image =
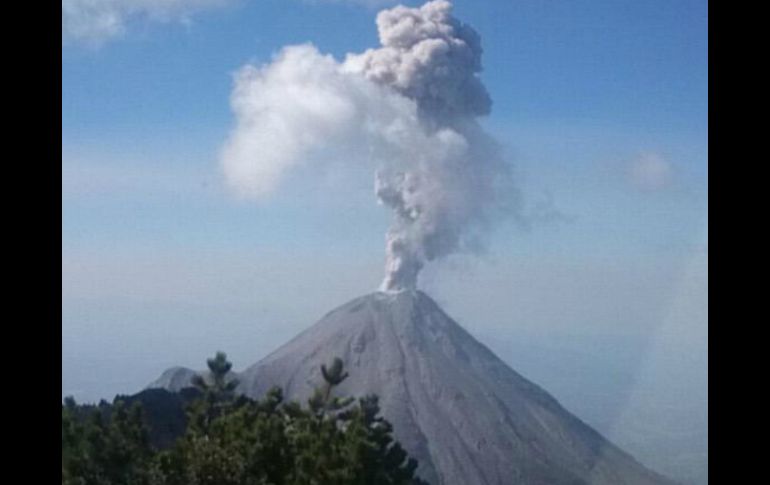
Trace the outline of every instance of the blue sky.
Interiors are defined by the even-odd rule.
[[[671,1],[627,2],[457,1],[455,14],[481,32],[485,50],[483,79],[494,99],[493,113],[486,122],[510,151],[510,157],[524,173],[528,190],[550,192],[565,211],[581,202],[596,207],[597,187],[614,193],[616,204],[646,206],[650,210],[687,213],[684,218],[702,223],[707,171],[707,15],[705,2]],[[242,207],[220,192],[216,155],[233,122],[228,103],[232,72],[248,61],[267,63],[273,53],[286,44],[310,42],[338,57],[376,44],[373,9],[342,3],[261,0],[200,12],[189,25],[176,22],[133,22],[122,37],[106,40],[98,49],[69,41],[63,49],[62,127],[65,179],[69,167],[98,166],[105,179],[148,176],[157,193],[186,189],[186,195],[202,205],[204,199],[234,207],[231,214],[218,214],[219,221],[259,209]],[[645,153],[658,153],[676,174],[672,189],[654,194],[630,194],[622,184],[624,165]],[[71,224],[65,224],[65,236],[78,237],[85,226],[107,236],[121,227],[107,228],[96,215],[73,210],[85,198],[75,188]],[[152,227],[174,218],[180,208],[164,205],[136,222]],[[664,220],[634,226],[654,237],[677,237]],[[294,209],[309,216],[301,201],[287,196],[288,201],[270,201],[278,212]],[[628,224],[627,210],[619,209],[610,224]],[[105,209],[115,197],[102,196],[98,205]],[[278,238],[283,227],[275,227],[269,232]],[[592,238],[592,243],[609,244],[607,239]],[[582,200],[567,199],[569,192]]]
[[[153,13],[152,1],[146,0],[144,14],[134,15],[117,0],[113,12],[124,21],[121,33],[62,38],[63,393],[90,400],[139,389],[170,365],[197,366],[218,348],[228,351],[239,368],[255,361],[337,305],[375,288],[382,277],[384,234],[390,220],[387,211],[375,203],[370,169],[321,174],[298,171],[272,198],[256,203],[239,200],[226,189],[217,158],[234,121],[229,104],[233,72],[248,62],[263,64],[284,45],[310,42],[336,58],[377,45],[374,2],[258,0],[192,2],[201,10]],[[492,114],[482,122],[504,147],[529,204],[548,200],[566,217],[524,229],[509,224],[491,234],[485,254],[453,258],[426,271],[421,283],[453,316],[508,361],[548,381],[559,398],[569,399],[569,392],[530,361],[519,360],[505,344],[527,336],[534,342],[567,341],[577,349],[589,338],[627,337],[636,342],[636,361],[624,364],[644,382],[655,383],[657,375],[681,375],[681,381],[705,383],[707,347],[708,165],[707,2],[684,0],[611,1],[455,0],[455,16],[472,25],[481,35],[484,51],[482,79],[493,99]],[[696,355],[686,362],[658,358],[674,353]]]

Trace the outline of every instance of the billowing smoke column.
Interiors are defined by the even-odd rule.
[[[270,194],[288,169],[332,153],[354,163],[369,162],[376,166],[375,192],[379,201],[393,210],[395,219],[387,234],[386,273],[381,289],[387,291],[415,288],[420,270],[427,262],[477,247],[483,230],[501,215],[515,213],[517,192],[494,140],[483,132],[475,118],[490,113],[491,100],[479,77],[482,50],[477,32],[451,16],[451,2],[436,0],[417,8],[398,7],[380,12],[376,19],[382,47],[359,54],[348,54],[343,63],[322,55],[311,45],[285,47],[270,64],[260,67],[246,66],[238,72],[231,102],[238,122],[222,152],[222,161],[228,181],[240,194],[257,197]]]

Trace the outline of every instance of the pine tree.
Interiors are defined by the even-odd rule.
[[[348,421],[347,433],[349,438],[349,449],[354,456],[358,468],[357,483],[375,485],[398,484],[426,484],[414,475],[418,464],[414,458],[410,458],[406,452],[392,436],[393,428],[389,422],[379,415],[380,410],[378,396],[370,395],[360,399],[356,408],[344,418]]]
[[[294,480],[290,482],[297,485],[310,483],[344,485],[413,485],[426,483],[414,476],[417,464],[392,437],[393,426],[378,414],[380,410],[377,396],[369,396],[359,399],[358,406],[350,407],[355,399],[334,397],[332,391],[348,377],[341,359],[335,358],[330,367],[320,366],[324,382],[315,392],[308,402],[313,419],[302,419],[296,408],[298,426],[293,437],[298,448]]]
[[[206,359],[209,370],[207,378],[197,374],[192,381],[195,388],[202,392],[203,397],[192,405],[190,416],[190,423],[193,429],[205,434],[214,419],[222,415],[235,399],[235,390],[238,384],[238,379],[228,377],[232,367],[232,363],[228,361],[225,352],[216,352],[215,358]]]
[[[193,378],[193,385],[203,392],[210,392],[222,400],[225,400],[232,397],[235,389],[238,384],[237,379],[231,379],[227,377],[232,368],[232,363],[228,361],[226,353],[220,351],[216,353],[214,358],[207,359],[207,365],[209,369],[209,378],[208,382],[203,376],[197,375]]]
[[[332,393],[333,389],[344,381],[348,377],[348,373],[344,371],[344,365],[341,359],[335,358],[330,366],[327,368],[325,364],[321,364],[321,370],[324,381],[321,387],[316,388],[314,393],[309,400],[308,404],[310,408],[319,418],[326,417],[331,413],[343,410],[353,402],[355,398],[344,398],[332,397]]]

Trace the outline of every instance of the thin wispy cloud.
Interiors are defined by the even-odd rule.
[[[153,22],[190,24],[193,15],[202,11],[220,8],[233,4],[236,0],[62,0],[62,43],[67,44],[74,43],[98,46],[110,40],[123,36],[129,29],[131,24],[138,22]]]
[[[303,0],[304,3],[313,4],[338,4],[357,5],[372,8],[382,7],[392,5],[399,3],[405,4],[410,2],[406,1],[390,0]]]
[[[672,163],[659,153],[651,152],[642,154],[631,161],[627,168],[627,176],[632,185],[639,190],[652,192],[662,190],[671,186],[674,181],[675,173]]]
[[[74,44],[98,47],[112,40],[122,37],[131,30],[132,25],[149,22],[190,24],[194,15],[207,11],[223,8],[238,3],[243,0],[62,0],[62,44]],[[360,6],[374,9],[396,4],[399,0],[294,0],[311,5],[339,5]]]

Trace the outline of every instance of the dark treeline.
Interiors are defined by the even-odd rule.
[[[223,353],[208,361],[209,372],[205,379],[199,375],[194,382],[195,387],[174,393],[159,389],[147,390],[133,396],[117,396],[112,404],[103,401],[96,405],[80,405],[68,397],[62,406],[62,485],[427,485],[415,476],[416,463],[392,437],[392,425],[380,416],[377,396],[368,396],[358,399],[336,397],[332,391],[348,376],[338,358],[329,366],[321,366],[324,381],[305,405],[284,401],[281,389],[273,388],[262,399],[254,400],[235,393],[236,381],[227,377],[232,365]]]

